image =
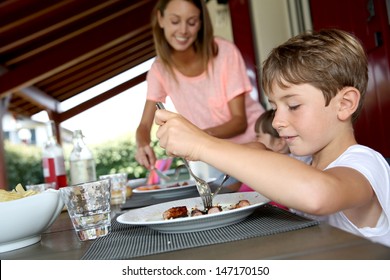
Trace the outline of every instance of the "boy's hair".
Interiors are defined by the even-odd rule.
[[[307,83],[321,90],[325,98],[326,106],[329,105],[330,101],[337,93],[337,92],[345,87],[353,87],[360,91],[361,96],[358,107],[352,116],[352,122],[355,122],[360,113],[366,92],[368,80],[368,64],[366,55],[364,50],[358,39],[349,33],[340,30],[332,29],[315,32],[304,33],[290,39],[282,45],[273,49],[268,57],[263,64],[262,85],[267,95],[272,91],[273,84],[275,83],[282,88],[286,88],[290,84],[297,85]]]
[[[274,110],[268,110],[261,114],[256,121],[255,126],[255,132],[257,133],[261,132],[260,131],[264,133],[269,134],[273,137],[277,138],[281,138],[280,137],[276,129],[274,128],[273,128],[272,124],[274,116]]]
[[[201,53],[204,69],[207,69],[208,62],[217,55],[218,51],[217,46],[214,41],[214,36],[212,22],[206,5],[204,0],[184,0],[195,5],[200,11],[200,18],[201,26],[196,40],[194,44],[195,51]],[[164,34],[164,30],[159,25],[157,16],[158,10],[163,17],[167,5],[173,0],[159,0],[155,6],[152,15],[152,27],[155,47],[157,55],[165,67],[173,74],[172,67],[173,63],[171,58],[172,48],[167,41]]]

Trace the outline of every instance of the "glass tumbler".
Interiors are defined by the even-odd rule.
[[[110,205],[110,180],[104,180],[94,181],[66,187],[60,189],[61,196],[66,206],[73,225],[77,235],[80,241],[91,240],[109,234],[111,227],[111,218],[110,214],[111,210]]]

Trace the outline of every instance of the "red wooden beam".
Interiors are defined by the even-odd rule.
[[[249,7],[250,5],[249,0],[228,0],[231,17],[234,42],[241,52],[247,67],[251,74],[250,78],[253,86],[257,88],[259,97],[259,100],[262,100],[261,93],[259,86],[258,70],[256,57],[254,46],[253,33],[251,19],[251,15]]]
[[[59,122],[63,122],[70,118],[71,118],[109,99],[123,92],[128,89],[141,83],[145,81],[146,79],[147,72],[146,72],[139,75],[134,78],[123,83],[109,90],[74,107],[64,112],[59,114],[57,121]]]

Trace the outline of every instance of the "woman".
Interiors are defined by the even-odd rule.
[[[153,150],[150,146],[150,133],[153,122],[156,102],[165,102],[166,96],[170,97],[177,111],[194,124],[209,134],[219,138],[228,139],[237,143],[245,143],[251,141],[254,137],[254,131],[253,127],[256,119],[264,110],[258,102],[250,98],[249,94],[252,89],[242,56],[234,44],[220,38],[215,38],[207,8],[203,0],[160,0],[154,8],[152,21],[157,58],[148,73],[147,80],[148,86],[147,97],[141,121],[136,132],[137,147],[136,160],[147,168],[152,169],[156,159]]]

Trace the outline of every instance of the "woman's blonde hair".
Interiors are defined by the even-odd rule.
[[[287,88],[289,83],[297,85],[307,83],[321,90],[325,98],[326,106],[329,105],[330,101],[337,93],[337,92],[345,87],[353,87],[360,91],[361,96],[358,107],[352,116],[353,123],[360,114],[367,88],[368,78],[368,64],[365,52],[361,44],[357,38],[350,34],[344,31],[332,29],[306,33],[294,37],[290,39],[285,43],[273,49],[263,64],[262,81],[263,88],[268,95],[271,91],[274,84],[275,83],[282,88]]]
[[[217,46],[214,41],[214,37],[212,24],[208,10],[204,0],[182,0],[194,4],[200,11],[200,16],[201,26],[197,36],[197,38],[193,45],[195,51],[200,53],[203,61],[203,65],[206,71],[209,61],[218,54]],[[167,6],[171,0],[159,0],[154,8],[152,15],[152,27],[155,47],[157,55],[163,64],[173,76],[172,64],[173,65],[171,54],[173,50],[165,38],[164,31],[159,25],[157,16],[158,12],[163,16]]]

